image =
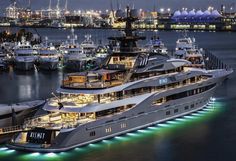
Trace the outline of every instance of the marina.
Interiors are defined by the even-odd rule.
[[[0,104],[0,143],[0,158],[4,160],[94,160],[121,160],[183,160],[186,156],[187,160],[220,160],[227,155],[227,160],[234,160],[234,156],[228,156],[235,140],[233,135],[234,119],[235,61],[235,32],[210,32],[206,29],[196,30],[181,28],[173,30],[163,29],[140,30],[136,23],[140,20],[140,10],[128,6],[114,11],[115,23],[123,26],[105,28],[90,26],[84,27],[70,25],[66,27],[56,26],[58,27],[28,28],[22,30],[22,26],[0,28],[1,35],[6,35],[1,38],[0,65]],[[192,10],[183,9],[183,12],[167,13],[180,24],[187,21],[183,16],[189,17],[200,12]],[[213,7],[201,15],[227,16],[226,11],[216,12]],[[54,14],[50,10],[50,16],[61,16],[68,10],[59,10],[59,0],[57,9],[61,15]],[[162,19],[168,14],[161,10]],[[58,21],[63,26],[62,21],[57,17]],[[200,149],[194,150],[194,144]],[[183,157],[186,153],[190,154]],[[220,147],[224,147],[223,151]]]

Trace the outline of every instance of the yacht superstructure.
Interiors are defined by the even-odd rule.
[[[134,21],[138,19],[128,7],[126,17],[119,17],[119,21],[126,21],[125,36],[111,38],[109,39],[121,41],[119,51],[113,51],[105,65],[95,70],[77,73],[68,74],[57,92],[61,94],[48,100],[43,109],[47,112],[42,116],[29,119],[25,124],[25,131],[19,133],[8,146],[12,148],[31,151],[44,152],[60,152],[119,135],[142,128],[153,125],[160,122],[184,115],[203,108],[208,102],[213,95],[216,88],[232,71],[228,71],[224,69],[214,70],[208,71],[204,69],[193,69],[185,68],[189,61],[181,59],[171,59],[165,55],[161,54],[150,54],[147,49],[142,49],[137,46],[136,41],[146,39],[134,34],[131,26]]]

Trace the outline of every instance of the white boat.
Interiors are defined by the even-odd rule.
[[[39,57],[38,58],[38,66],[40,69],[49,70],[54,70],[58,69],[59,63],[60,54],[56,48],[52,45],[52,43],[51,42],[48,46],[47,39],[46,37],[46,41],[44,45],[43,43],[40,48],[39,46],[38,53]]]
[[[74,30],[72,27],[71,31],[71,35],[69,36],[68,37],[69,41],[63,45],[64,48],[62,49],[63,57],[63,64],[67,69],[76,71],[80,71],[85,69],[87,64],[94,61],[95,59],[95,57],[91,57],[86,55],[84,52],[84,51],[76,41],[77,39],[77,35],[74,34]]]
[[[186,51],[191,49],[195,48],[195,41],[194,37],[193,39],[189,37],[185,36],[184,37],[177,40],[176,42],[176,46],[175,55],[179,56],[180,57],[184,55]]]
[[[203,49],[198,49],[196,46],[195,38],[185,37],[184,38],[178,39],[176,43],[176,46],[175,57],[178,58],[187,60],[192,63],[185,66],[196,68],[204,68],[205,66],[203,55]]]
[[[108,50],[106,46],[99,45],[96,50],[95,52],[96,60],[96,64],[102,65],[100,64],[106,63],[103,61],[105,61],[107,57],[108,59],[109,54]]]
[[[94,40],[93,42],[91,38],[92,36],[88,34],[86,35],[85,36],[85,40],[81,43],[81,47],[83,50],[83,52],[89,56],[92,55],[92,56],[94,55],[96,50],[98,46],[94,43]]]
[[[189,67],[198,68],[205,68],[205,64],[203,55],[203,51],[204,53],[203,49],[198,49],[197,48],[193,49],[187,50],[185,54],[184,55],[184,59],[192,63],[188,65]]]
[[[155,36],[153,37],[152,37],[150,41],[146,44],[146,48],[148,48],[148,51],[153,54],[168,54],[168,51],[164,44],[160,39],[159,37]]]
[[[34,68],[34,64],[37,59],[37,51],[33,49],[33,48],[30,44],[30,42],[26,41],[24,36],[22,38],[21,42],[18,42],[16,46],[14,48],[14,57],[15,65],[16,69],[23,70],[30,70]]]

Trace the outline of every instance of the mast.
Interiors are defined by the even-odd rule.
[[[31,0],[28,0],[28,8],[31,9]]]
[[[139,40],[144,40],[145,38],[146,37],[141,37],[135,34],[133,34],[134,30],[132,27],[132,25],[135,21],[139,19],[138,16],[137,10],[133,9],[131,11],[128,5],[126,8],[126,15],[123,17],[122,15],[124,14],[118,15],[117,14],[118,18],[117,21],[120,22],[125,22],[126,24],[126,26],[124,30],[125,36],[119,37],[114,37],[108,38],[112,40],[116,40],[120,41],[120,51],[124,53],[135,53],[135,51],[138,51],[137,44],[136,42]]]
[[[51,0],[49,0],[49,5],[48,10],[51,11]]]
[[[68,0],[66,0],[65,3],[65,12],[69,11],[68,10]]]
[[[57,6],[56,7],[59,12],[60,9],[60,0],[57,0]]]

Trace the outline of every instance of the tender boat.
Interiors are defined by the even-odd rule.
[[[203,108],[208,104],[216,89],[232,72],[232,70],[221,69],[211,70],[188,68],[184,67],[191,62],[183,59],[171,59],[162,54],[151,54],[145,49],[138,47],[136,43],[139,40],[144,40],[145,38],[133,33],[132,24],[137,18],[135,12],[127,7],[127,17],[118,17],[119,21],[126,22],[125,34],[124,36],[109,38],[120,41],[120,49],[110,55],[106,64],[95,70],[68,74],[64,79],[61,86],[57,91],[59,95],[49,99],[43,108],[45,111],[45,115],[30,120],[24,124],[28,131],[21,131],[7,146],[10,148],[28,151],[45,152],[59,152],[64,151],[120,135],[143,128],[154,125],[158,123],[188,114]]]

